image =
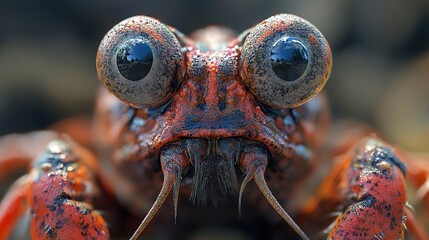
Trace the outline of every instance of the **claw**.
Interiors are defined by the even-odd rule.
[[[397,153],[395,149],[375,137],[369,137],[360,143],[347,154],[337,170],[341,170],[335,178],[337,182],[330,182],[335,185],[333,187],[339,186],[337,191],[344,204],[341,216],[337,217],[335,225],[329,233],[328,238],[344,238],[344,236],[365,236],[378,239],[404,239],[404,230],[402,225],[404,213],[406,209],[406,189],[404,177],[406,173],[406,169],[401,156]]]
[[[11,238],[15,231],[21,229],[25,232],[27,227],[16,222],[20,219],[32,215],[28,220],[29,230],[28,234],[34,239],[60,238],[75,239],[89,238],[98,239],[109,239],[109,233],[104,218],[95,210],[94,205],[101,197],[96,180],[97,166],[94,156],[64,136],[57,135],[58,138],[45,146],[45,151],[36,158],[29,153],[26,155],[22,152],[18,152],[22,158],[31,159],[31,169],[28,174],[16,181],[15,185],[10,189],[0,206],[0,239]],[[42,133],[43,136],[53,136],[52,133]],[[20,140],[22,136],[17,135],[15,140]],[[36,141],[35,145],[42,144]]]
[[[0,225],[2,229],[0,232],[0,239],[8,239],[12,232],[13,232],[14,226],[18,221],[19,216],[24,215],[27,210],[27,201],[26,201],[28,186],[28,182],[29,178],[27,174],[16,181],[15,183],[8,192],[5,197],[0,204]]]

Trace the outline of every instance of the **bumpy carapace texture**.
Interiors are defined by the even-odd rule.
[[[97,207],[125,222],[131,216],[145,217],[131,239],[136,239],[150,223],[152,232],[183,237],[188,236],[176,229],[166,229],[161,222],[173,216],[159,211],[164,204],[174,209],[174,220],[178,215],[178,205],[187,213],[180,215],[183,222],[193,225],[208,222],[202,211],[197,211],[193,205],[217,204],[216,217],[238,218],[230,209],[221,209],[234,196],[240,208],[243,202],[254,209],[250,214],[264,220],[264,224],[257,223],[247,230],[263,232],[264,238],[316,238],[325,229],[325,236],[334,239],[403,239],[406,218],[405,161],[394,149],[373,135],[356,145],[328,172],[328,176],[308,202],[296,203],[291,215],[297,217],[297,224],[285,210],[289,201],[297,197],[306,180],[318,169],[322,154],[321,148],[325,140],[329,118],[326,97],[321,91],[329,76],[332,64],[332,55],[327,41],[315,27],[305,20],[294,15],[280,14],[267,19],[236,37],[231,31],[217,26],[197,31],[190,39],[175,29],[149,17],[137,16],[124,20],[110,30],[100,44],[96,59],[98,75],[105,88],[100,90],[92,130],[85,130],[87,137],[69,131],[61,125],[55,128],[85,140],[94,139],[93,143],[84,142],[98,153],[96,158],[65,137],[57,137],[46,148],[44,153],[33,160],[22,161],[23,165],[31,163],[31,171],[11,189],[0,207],[0,223],[5,226],[2,237],[7,237],[18,228],[17,223],[21,215],[31,214],[31,236],[35,239],[108,239],[111,233],[131,236],[130,230],[107,222]],[[11,158],[1,159],[2,147],[22,143],[5,136],[0,143],[0,173]],[[100,204],[104,197],[123,207],[120,212],[117,207]],[[276,71],[293,71],[295,79],[285,78]],[[339,212],[339,216],[329,222],[322,220],[332,212]],[[276,50],[282,57],[273,57],[273,48],[277,44],[285,47]],[[298,70],[296,62],[307,64]],[[173,201],[166,201],[171,190]],[[281,68],[273,70],[273,62]],[[247,184],[253,179],[256,185]],[[135,66],[145,66],[144,71]],[[31,153],[22,157],[28,159]],[[282,222],[281,217],[290,227]]]

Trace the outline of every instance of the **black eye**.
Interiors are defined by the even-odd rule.
[[[127,19],[114,26],[106,35],[100,44],[97,54],[97,69],[99,78],[108,91],[124,103],[137,108],[154,108],[161,107],[170,100],[180,83],[184,75],[184,63],[180,44],[173,32],[169,28],[153,18],[142,16],[135,16]]]
[[[286,81],[293,81],[297,79],[302,76],[306,69],[308,64],[308,53],[306,48],[299,40],[289,37],[282,37],[274,43],[273,47],[271,51],[271,65],[276,75],[280,78]]]
[[[152,66],[153,60],[153,55],[149,45],[140,39],[130,39],[124,43],[118,48],[116,57],[116,61],[118,69],[122,76],[129,80],[133,81],[137,81],[142,79],[147,76]]]
[[[330,73],[332,62],[332,55],[328,44],[326,40],[323,36],[315,27],[305,20],[293,15],[281,14],[267,19],[250,30],[244,41],[240,57],[240,74],[244,82],[256,98],[265,105],[274,109],[296,107],[308,101],[320,91],[328,79]]]

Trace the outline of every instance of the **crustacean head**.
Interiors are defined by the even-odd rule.
[[[292,15],[282,14],[270,18],[250,29],[236,38],[214,27],[201,31],[192,39],[184,37],[180,32],[149,17],[139,16],[126,19],[109,31],[101,43],[97,56],[97,67],[100,80],[109,92],[131,108],[143,119],[155,119],[150,129],[137,127],[129,134],[138,147],[128,158],[138,162],[155,156],[160,161],[164,177],[164,183],[156,201],[133,237],[135,239],[156,213],[172,189],[176,208],[181,179],[192,177],[192,191],[190,197],[193,202],[203,203],[209,200],[215,202],[237,192],[240,198],[247,183],[253,178],[266,198],[279,214],[305,239],[304,234],[283,209],[267,187],[264,176],[267,165],[273,159],[287,159],[298,152],[293,141],[301,138],[298,133],[288,134],[280,130],[274,116],[283,115],[291,109],[306,103],[319,92],[328,79],[332,62],[330,48],[321,33],[307,21]],[[238,183],[237,174],[241,171],[246,174],[240,187]]]

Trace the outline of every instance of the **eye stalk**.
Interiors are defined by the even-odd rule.
[[[154,19],[143,16],[135,16],[127,19],[119,23],[109,31],[101,42],[97,55],[97,69],[100,80],[109,92],[123,102],[134,107],[139,108],[143,107],[154,108],[160,107],[168,101],[179,84],[184,72],[184,63],[180,43],[171,30],[166,26]]]
[[[330,73],[332,62],[331,50],[326,40],[323,36],[315,27],[305,20],[296,16],[287,14],[280,14],[264,21],[250,30],[243,44],[240,62],[240,72],[243,80],[253,94],[265,105],[274,109],[291,108],[296,107],[308,101],[318,93],[322,89],[328,78]]]

